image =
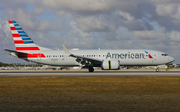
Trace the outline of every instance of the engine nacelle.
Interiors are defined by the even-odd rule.
[[[104,70],[116,70],[120,69],[120,61],[118,60],[105,60],[102,62],[101,69]]]

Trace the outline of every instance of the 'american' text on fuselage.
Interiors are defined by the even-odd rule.
[[[108,51],[106,58],[106,59],[110,58],[111,59],[143,59],[141,58],[145,59],[145,57],[144,53],[129,53],[131,52],[125,53],[119,53],[121,54],[117,53],[112,53],[112,54],[109,52]]]

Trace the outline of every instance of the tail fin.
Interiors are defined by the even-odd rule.
[[[15,46],[17,51],[34,51],[45,50],[49,50],[49,49],[41,47],[35,44],[33,41],[26,33],[16,22],[17,21],[11,20],[9,20],[9,23],[13,38]]]

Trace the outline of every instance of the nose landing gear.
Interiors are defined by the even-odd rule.
[[[159,68],[158,68],[154,71],[159,72]]]

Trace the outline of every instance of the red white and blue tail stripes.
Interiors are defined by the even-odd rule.
[[[26,33],[16,22],[17,21],[11,20],[9,20],[9,23],[13,38],[16,48],[17,51],[35,51],[40,50],[36,44],[35,46],[35,44],[32,40]]]
[[[40,51],[40,49],[33,41],[26,33],[16,22],[17,21],[11,20],[9,20],[10,30],[11,28],[12,35],[15,45],[17,51],[25,52],[28,54],[18,54],[18,57],[21,58],[46,58],[44,54]]]

